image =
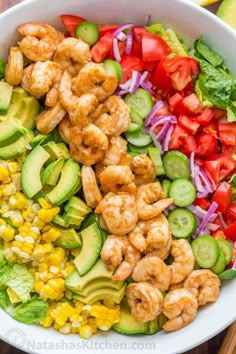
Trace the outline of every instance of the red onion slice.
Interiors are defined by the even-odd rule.
[[[131,55],[133,41],[132,30],[129,30],[127,34],[126,51],[125,49],[126,55]]]
[[[119,35],[119,33],[124,31],[124,30],[132,28],[134,25],[135,24],[130,23],[126,23],[122,25],[117,28],[113,33],[114,36],[117,37],[115,36]]]
[[[193,179],[195,178],[195,175],[194,162],[195,153],[193,152],[191,152],[190,157],[190,174]]]
[[[218,207],[218,203],[217,203],[214,201],[213,201],[210,206],[207,212],[207,213],[203,219],[201,223],[197,229],[195,235],[196,238],[201,232],[205,230],[207,224],[210,220],[212,217],[212,216]]]
[[[148,84],[144,82],[143,83],[142,81],[140,86],[145,90],[150,93],[153,97],[157,97],[157,96],[156,92],[152,90]]]
[[[138,71],[134,70],[132,73],[132,77],[129,89],[129,92],[133,94],[136,93],[137,90],[140,84],[141,76],[141,75]]]
[[[226,229],[227,227],[227,226],[224,220],[223,216],[221,212],[218,212],[218,217],[221,225],[224,231]]]
[[[151,124],[151,121],[152,119],[155,115],[163,106],[163,103],[160,99],[152,108],[148,115],[147,116],[144,122],[144,126],[147,127]]]
[[[118,40],[123,41],[125,41],[127,39],[127,35],[125,33],[121,32],[115,36]]]
[[[172,124],[169,128],[169,130],[168,130],[165,138],[163,144],[163,150],[164,152],[168,151],[169,145],[170,140],[174,129],[174,127]]]
[[[121,58],[118,45],[118,40],[117,38],[113,38],[113,48],[114,56],[116,61],[119,62],[121,61]]]

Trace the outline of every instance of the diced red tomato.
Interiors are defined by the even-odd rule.
[[[212,237],[213,237],[218,240],[226,239],[226,237],[222,229],[220,228],[219,228],[216,230],[211,232]]]
[[[120,63],[122,68],[122,81],[120,82],[124,83],[127,80],[132,76],[132,71],[134,70],[139,71],[143,71],[143,66],[144,68],[143,62],[142,60],[136,57],[131,56],[123,55]]]
[[[176,57],[166,59],[163,63],[163,67],[166,73],[169,74],[173,88],[180,92],[182,90],[192,81],[193,77],[194,77],[198,75],[200,71],[199,63],[194,59],[189,57],[179,56],[174,56]]]
[[[200,124],[192,119],[185,115],[180,115],[178,119],[178,123],[188,131],[190,135],[195,135],[198,130],[200,126]]]
[[[155,34],[149,33],[145,33],[145,31],[142,35],[142,55],[143,55],[142,59],[145,61],[154,61],[159,60],[172,52],[171,48],[168,45],[161,37]]]
[[[170,141],[169,148],[170,150],[174,150],[179,149],[180,145],[180,137],[186,136],[187,137],[188,137],[188,133],[183,127],[178,124],[176,124],[173,131]]]
[[[228,153],[226,154],[232,155],[236,154],[236,145],[233,146],[222,144],[222,152],[224,153]]]
[[[174,95],[169,98],[169,102],[171,111],[175,114],[177,115],[182,114],[182,115],[186,113],[187,111],[187,110],[184,104],[184,100],[183,96],[179,93],[175,93]]]
[[[201,112],[203,108],[202,103],[195,93],[191,93],[191,94],[185,97],[183,102],[188,111],[192,113],[197,114]]]
[[[188,156],[192,153],[192,152],[197,153],[197,144],[194,136],[188,135],[184,135],[179,138],[180,148],[181,152],[182,152]]]
[[[228,207],[227,212],[228,214],[232,215],[235,220],[236,220],[236,204],[233,203]]]
[[[219,129],[219,137],[222,144],[229,146],[236,146],[236,124],[234,123],[221,123],[221,121],[218,125]]]
[[[214,108],[216,107],[212,108],[214,113],[214,119],[218,120],[221,119],[226,119],[227,121],[227,114],[226,110],[225,110],[218,108]]]
[[[212,198],[211,201],[215,201],[218,205],[217,211],[223,213],[225,213],[231,204],[232,202],[232,187],[228,183],[224,181],[225,182],[221,182],[214,193]]]
[[[145,70],[147,70],[151,72],[152,70],[153,72],[154,68],[155,70],[158,64],[158,61],[143,61],[144,69]]]
[[[205,125],[203,124],[208,124],[213,118],[214,117],[214,113],[213,110],[207,107],[207,108],[204,109],[201,114],[196,117],[196,119],[200,124]]]
[[[83,18],[78,16],[68,14],[64,14],[60,16],[64,26],[66,29],[70,34],[73,38],[75,35],[75,30],[79,23],[83,22],[87,20]]]
[[[227,238],[233,241],[236,241],[236,221],[234,222],[225,229],[224,232]]]
[[[197,154],[201,156],[201,157],[208,158],[218,153],[218,144],[217,139],[212,135],[207,133],[203,133],[196,136],[197,148]]]
[[[108,33],[112,33],[120,26],[116,24],[99,24],[98,26],[100,34],[100,38],[101,37],[107,33],[110,32]]]
[[[91,52],[92,59],[97,63],[100,63],[106,59],[111,54],[112,50],[113,36],[112,34],[108,32],[98,40],[98,42],[92,47]]]
[[[131,55],[134,56],[138,57],[138,58],[142,59],[142,45],[141,41],[136,41],[138,40],[133,39],[132,44]]]
[[[210,122],[202,127],[202,131],[203,133],[207,133],[212,135],[216,138],[218,138],[218,124],[215,120],[211,120]]]
[[[146,27],[140,26],[133,26],[132,28],[132,32],[133,40],[137,40],[136,41],[141,43],[142,41],[142,35],[147,33],[151,33],[149,32],[144,28]]]
[[[206,170],[212,177],[216,184],[225,179],[230,173],[234,171],[236,166],[236,162],[229,154],[221,153],[222,154],[217,154],[212,156],[212,157],[207,160],[203,162],[203,165]]]
[[[173,91],[172,84],[169,76],[167,75],[165,69],[164,71],[163,63],[164,63],[166,59],[164,58],[162,59],[161,59],[156,69],[152,75],[150,79],[153,85],[157,87],[157,89],[161,90],[163,95],[165,95]]]
[[[126,47],[126,42],[122,41],[118,41],[118,45],[119,51],[121,58],[124,55]],[[111,54],[110,52],[109,58],[115,60],[113,49],[113,45],[112,44]]]
[[[210,203],[208,199],[206,198],[196,198],[194,202],[194,205],[198,206],[203,209],[206,210],[208,210],[210,206]]]

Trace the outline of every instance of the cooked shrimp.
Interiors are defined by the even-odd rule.
[[[103,247],[101,251],[101,257],[103,261],[108,268],[118,267],[115,272],[111,279],[119,281],[126,279],[132,272],[137,262],[140,260],[141,256],[140,252],[133,246],[130,243],[127,236],[122,236],[110,235],[105,241]]]
[[[119,163],[123,155],[125,155],[127,151],[127,141],[120,136],[115,136],[117,137],[111,137],[109,140],[109,146],[107,151],[105,155],[103,161],[102,159],[102,164],[107,166],[114,165],[119,165]]]
[[[161,186],[159,182],[154,182],[156,183],[151,183],[139,186],[137,190],[136,198],[136,202],[138,211],[139,219],[144,220],[150,219],[158,215],[163,211],[170,205],[174,202],[172,198],[161,199],[163,198],[163,194]]]
[[[187,240],[183,239],[178,239],[180,240],[174,240],[172,244],[171,251],[171,255],[173,256],[174,260],[170,266],[172,274],[171,277],[171,284],[173,284],[181,282],[191,273],[194,267],[195,259],[190,245]]]
[[[59,98],[61,103],[64,108],[69,114],[70,120],[72,124],[80,127],[81,128],[85,127],[93,121],[89,118],[89,114],[95,109],[98,104],[98,102],[95,95],[89,93],[85,94],[80,97],[75,96],[72,91],[72,80],[71,76],[69,72],[65,71],[62,77],[59,87]]]
[[[94,209],[97,205],[102,199],[102,195],[98,187],[94,171],[93,170],[90,166],[83,166],[82,169],[81,173],[82,181],[82,185],[83,189],[84,197],[88,206]]]
[[[130,167],[132,171],[135,176],[135,184],[138,185],[154,182],[156,175],[155,167],[152,161],[148,156],[144,154],[139,155],[133,157],[131,162]]]
[[[179,289],[183,289],[184,287],[184,281],[179,283],[173,284],[171,284],[168,290],[169,292],[175,290]]]
[[[48,109],[46,109],[39,114],[36,120],[36,125],[38,130],[43,134],[48,134],[54,130],[56,126],[60,123],[65,116],[66,112],[63,108],[59,102],[53,107]]]
[[[193,321],[196,315],[198,307],[197,299],[192,293],[185,289],[178,289],[170,292],[165,296],[163,306],[163,312],[165,316],[169,319],[163,326],[164,330],[168,332],[174,331],[178,330],[182,328]]]
[[[112,192],[116,193],[121,192],[135,193],[136,189],[136,185],[134,183],[134,177],[129,167],[127,166],[108,166],[101,172],[100,177],[101,189],[105,192]]]
[[[159,257],[160,259],[165,260],[168,256],[169,255],[172,244],[172,238],[171,235],[168,241],[166,246],[158,249],[156,249],[146,253],[146,255],[155,256]]]
[[[17,27],[17,31],[24,37],[19,43],[19,47],[25,56],[32,61],[36,62],[39,61],[46,61],[51,60],[55,50],[62,37],[60,33],[53,27],[47,24],[40,22],[28,22],[21,25]]]
[[[184,283],[184,288],[191,292],[197,299],[198,301],[198,305],[200,306],[205,305],[205,304],[210,302],[214,302],[217,300],[219,293],[220,281],[218,277],[211,271],[206,269],[203,269],[199,270],[195,270],[190,273]]]
[[[171,238],[171,234],[169,224],[167,220],[163,214],[161,214],[156,217],[145,221],[139,221],[133,230],[129,234],[129,239],[132,244],[142,252],[149,253],[156,250],[166,247],[170,238]]]
[[[102,159],[108,147],[108,138],[99,128],[92,124],[90,124],[81,131],[78,127],[74,127],[70,129],[70,148],[71,156],[77,161],[85,165],[90,166],[96,163]]]
[[[59,96],[58,89],[56,87],[52,87],[47,93],[46,95],[45,104],[48,107],[53,107],[57,104],[59,100]]]
[[[82,66],[91,61],[90,49],[89,45],[79,39],[74,38],[66,38],[61,41],[57,46],[56,50],[53,57],[53,61],[59,63],[62,70],[64,71],[68,71],[71,75],[73,77],[77,75],[82,67]]]
[[[70,142],[70,129],[73,127],[71,123],[68,115],[66,115],[59,124],[58,127],[58,131],[63,141],[67,143],[68,145]]]
[[[115,193],[108,193],[98,205],[95,211],[97,213],[101,213],[110,232],[117,235],[124,235],[128,233],[135,227],[138,217],[135,203],[135,199],[134,195],[131,195],[127,193],[113,194]]]
[[[118,136],[124,132],[128,129],[131,122],[129,112],[130,114],[130,109],[128,105],[123,101],[121,97],[113,95],[108,98],[101,104],[98,107],[91,115],[91,117],[96,125],[107,135],[112,136]]]
[[[128,304],[131,309],[132,314],[138,321],[144,323],[156,319],[162,310],[163,300],[163,296],[161,292],[150,284],[146,282],[142,282],[140,283],[133,283],[129,284],[126,288],[126,295]]]
[[[22,83],[23,88],[36,98],[41,98],[50,90],[52,86],[57,84],[60,82],[62,73],[60,68],[58,64],[51,61],[46,61],[44,62],[39,62],[32,64],[24,70],[23,74]]]
[[[15,86],[20,84],[22,80],[23,74],[23,66],[24,64],[23,55],[19,47],[11,47],[10,50],[6,67],[5,74],[5,78],[8,83]]]
[[[99,102],[103,101],[114,93],[117,87],[118,81],[116,77],[108,75],[105,70],[103,64],[99,64],[91,62],[84,65],[80,71],[77,77],[75,82],[74,89],[78,96],[80,96],[86,93],[94,93],[97,98]]]
[[[170,284],[171,272],[168,266],[164,262],[164,261],[157,257],[153,256],[146,256],[138,261],[133,271],[132,276],[133,280],[137,282],[147,282],[158,288],[162,292],[168,290]]]

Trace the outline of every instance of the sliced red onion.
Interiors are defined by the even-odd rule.
[[[212,217],[212,216],[216,210],[218,206],[218,202],[217,204],[215,201],[213,201],[210,206],[207,212],[207,213],[203,219],[201,223],[197,229],[195,235],[196,236],[197,236],[204,230],[205,230],[207,224],[210,220]]]
[[[121,32],[115,36],[118,40],[123,41],[125,41],[127,39],[127,35],[125,33]]]
[[[149,14],[148,13],[145,17],[144,27],[145,26],[149,26],[151,19],[151,15]]]
[[[235,272],[236,270],[236,260],[235,260],[233,265],[232,268]]]
[[[152,108],[148,115],[147,116],[144,122],[144,126],[147,127],[151,124],[151,121],[152,119],[155,115],[163,106],[163,103],[160,99]]]
[[[197,192],[205,192],[205,189],[202,184],[201,180],[199,176],[199,167],[200,166],[196,165],[194,167],[194,176],[195,174],[194,182]]]
[[[127,34],[126,50],[125,53],[126,51],[126,55],[131,55],[133,41],[132,30],[129,30]]]
[[[131,83],[131,79],[128,80],[124,83],[119,85],[119,88],[124,89],[129,89]]]
[[[194,180],[195,176],[194,161],[195,153],[193,152],[191,152],[190,157],[190,173],[192,178],[193,178]]]
[[[192,211],[194,215],[198,217],[198,218],[202,220],[207,215],[207,211],[206,211],[200,207],[199,206],[191,205],[187,207],[190,211]],[[213,222],[217,216],[217,214],[215,213],[213,213],[209,221],[209,222]]]
[[[222,213],[220,212],[218,212],[218,217],[221,225],[224,231],[226,229],[227,227],[227,226],[223,217]]]
[[[215,182],[212,177],[210,173],[208,173],[204,170],[205,173],[213,187],[213,188],[215,191],[217,187]]]
[[[158,125],[157,123],[162,124],[167,121],[173,123],[171,124],[175,124],[177,123],[177,119],[176,116],[172,115],[159,115],[161,116],[156,116],[152,118],[151,123],[151,124]]]
[[[121,61],[121,58],[118,45],[118,40],[117,38],[113,38],[113,48],[114,56],[116,61],[119,62]]]
[[[149,72],[148,71],[145,71],[142,73],[142,76],[141,76],[141,81],[144,81],[147,78]],[[150,83],[152,83],[150,82]],[[151,84],[151,85],[153,85]]]
[[[199,173],[200,177],[204,183],[205,186],[207,190],[211,193],[215,192],[214,191],[214,188],[212,184],[202,167],[199,167]]]
[[[136,93],[137,90],[140,84],[141,76],[141,75],[138,71],[134,70],[132,73],[132,77],[129,89],[129,92],[133,94]]]
[[[169,147],[169,143],[174,129],[174,127],[175,126],[171,125],[168,130],[165,138],[163,142],[163,150],[164,152],[168,151]]]
[[[135,25],[131,23],[126,23],[122,25],[117,28],[113,33],[113,34],[116,38],[117,35],[119,35],[119,33],[125,31],[123,30],[129,29]]]
[[[161,154],[162,152],[162,147],[159,141],[157,140],[156,135],[154,132],[149,131],[149,133],[152,138],[154,144],[158,149],[159,147]]]
[[[208,222],[207,227],[210,231],[216,231],[219,227],[219,225],[213,223],[209,223]]]
[[[124,89],[122,90],[123,89],[117,91],[117,92],[119,96],[122,96],[127,94],[128,92],[129,94],[129,89]]]
[[[157,96],[156,92],[151,89],[153,88],[150,88],[150,87],[147,83],[143,82],[142,81],[140,86],[145,90],[150,93],[153,97],[157,97]]]
[[[158,133],[157,135],[156,133],[156,138],[161,144],[164,138],[165,139],[167,133],[171,125],[171,123],[170,122],[166,122],[165,125],[164,123],[161,129]]]

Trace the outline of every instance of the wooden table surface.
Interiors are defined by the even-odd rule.
[[[183,353],[184,354],[217,354],[224,339],[227,331],[227,329],[222,332],[210,340],[195,348],[187,352]],[[0,354],[24,354],[24,352],[14,348],[0,340]],[[19,3],[23,1],[24,0],[0,0],[0,13],[4,11],[14,5]],[[215,11],[218,5],[213,5],[208,7],[210,11]],[[228,354],[232,354],[234,353],[230,353]]]

